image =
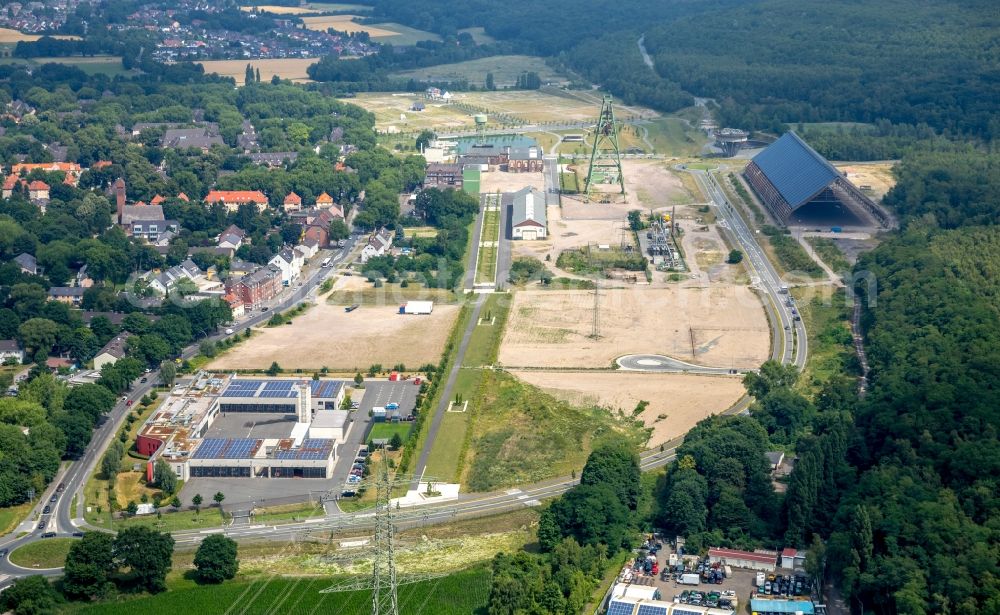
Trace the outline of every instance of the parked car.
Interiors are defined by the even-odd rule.
[[[143,377],[140,379],[140,383],[146,383],[148,382],[148,378],[147,377]]]
[[[399,404],[395,402],[391,402],[387,404],[386,404],[385,408],[388,410],[395,410],[399,408]]]

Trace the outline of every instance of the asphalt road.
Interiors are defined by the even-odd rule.
[[[709,367],[687,363],[667,356],[661,355],[633,354],[621,357],[616,360],[617,364],[624,370],[669,373],[689,373],[719,375],[729,375],[743,373],[739,370],[719,367]]]

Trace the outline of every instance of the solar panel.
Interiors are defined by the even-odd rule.
[[[643,604],[644,605],[640,605],[636,615],[667,615],[667,607],[663,606]]]
[[[607,611],[607,615],[632,615],[635,605],[631,603],[612,600]]]

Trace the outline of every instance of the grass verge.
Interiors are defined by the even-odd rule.
[[[806,241],[811,245],[823,262],[835,272],[843,272],[851,270],[851,266],[844,255],[832,239],[823,237],[806,237]]]
[[[829,297],[814,295],[815,287],[793,289],[792,293],[796,300],[807,332],[809,344],[809,356],[799,384],[804,393],[817,393],[824,382],[835,376],[842,374],[858,374],[858,367],[850,327],[851,310],[845,303],[845,289],[840,289],[832,293]]]
[[[11,562],[24,568],[57,568],[63,566],[69,550],[75,540],[71,538],[49,538],[28,543],[12,551],[9,557]]]
[[[0,536],[6,535],[15,529],[29,514],[33,506],[32,502],[27,502],[22,504],[10,507],[0,508]]]

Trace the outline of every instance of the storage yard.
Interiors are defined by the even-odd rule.
[[[332,370],[357,371],[377,363],[392,365],[401,363],[414,368],[426,363],[437,363],[440,359],[446,340],[460,308],[456,305],[435,305],[432,313],[413,318],[399,313],[399,305],[363,305],[348,313],[343,305],[320,303],[294,319],[291,325],[259,329],[251,343],[239,345],[213,361],[208,369],[266,369],[275,361],[284,369],[319,369],[325,366]]]
[[[619,356],[636,353],[657,353],[700,365],[731,368],[755,368],[768,358],[770,335],[765,314],[756,293],[745,287],[728,286],[716,288],[612,289],[599,291],[599,337],[593,339],[594,291],[523,291],[515,294],[509,324],[501,345],[498,361],[506,367],[607,368]]]
[[[580,406],[597,405],[621,411],[629,416],[641,400],[650,403],[638,417],[652,432],[647,447],[652,448],[683,435],[702,419],[726,410],[743,395],[744,389],[740,379],[736,377],[675,374],[650,374],[623,372],[582,372],[515,370],[513,374],[520,379],[574,405]]]

